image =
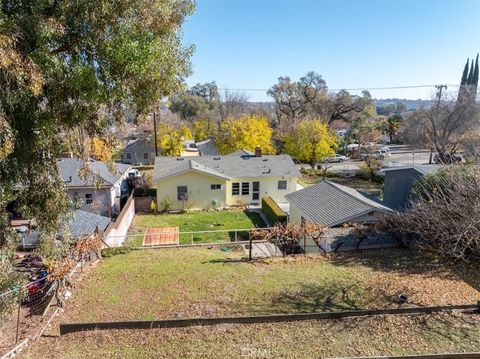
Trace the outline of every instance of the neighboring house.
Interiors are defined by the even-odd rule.
[[[185,150],[182,152],[182,156],[215,156],[219,155],[215,140],[213,139],[205,139],[207,140],[196,142],[193,140],[185,140],[184,143]]]
[[[289,221],[293,222],[304,220],[321,224],[328,227],[338,227],[345,223],[359,223],[366,224],[373,223],[385,214],[392,214],[396,212],[387,206],[380,200],[370,195],[358,191],[349,187],[341,185],[328,181],[323,181],[314,185],[292,193],[286,196],[290,203],[289,214]]]
[[[231,206],[249,204],[259,204],[263,196],[269,196],[279,203],[286,202],[286,195],[296,190],[297,180],[300,174],[293,161],[289,155],[267,156],[262,156],[261,151],[257,151],[257,156],[204,156],[192,158],[186,157],[156,157],[153,180],[157,189],[157,203],[161,210],[165,201],[171,200],[171,209],[175,210],[184,209],[197,209],[220,208]]]
[[[217,156],[219,155],[215,140],[213,139],[206,139],[206,140],[198,142],[195,144],[198,149],[200,156]]]
[[[71,219],[68,224],[72,241],[73,240],[89,237],[95,233],[97,229],[101,232],[105,231],[111,222],[110,218],[105,216],[77,209],[75,210]],[[25,226],[18,227],[14,227],[21,236],[21,242],[20,246],[24,249],[32,249],[38,247],[38,231],[34,230],[30,230]],[[61,239],[61,234],[59,234],[57,238]]]
[[[116,163],[112,164],[116,167],[112,170],[104,163],[100,161],[90,160],[86,162],[80,159],[74,158],[63,158],[58,160],[59,173],[67,188],[68,193],[73,200],[80,202],[80,209],[110,217],[121,211],[121,203],[129,196],[129,190],[126,177],[136,174],[131,171],[130,165]]]
[[[155,149],[154,140],[147,138],[138,139],[129,143],[125,148],[122,155],[122,162],[127,164],[138,165],[152,165],[155,160]]]
[[[415,182],[427,174],[436,173],[440,167],[439,165],[417,165],[419,166],[401,167],[394,167],[381,170],[385,175],[383,200],[387,205],[396,210],[404,210],[409,204],[411,200],[411,194],[412,188]]]
[[[135,140],[129,143],[125,148],[122,155],[122,163],[131,164],[136,166],[145,165],[150,165],[154,164],[155,158],[155,147],[153,139],[145,138]],[[219,154],[214,139],[207,139],[207,140],[196,142],[192,140],[186,140],[184,144],[186,150],[181,154],[184,156],[214,156]]]

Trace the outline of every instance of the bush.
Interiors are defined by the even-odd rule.
[[[287,216],[286,214],[271,197],[267,196],[262,198],[262,209],[266,216],[274,223],[283,223],[287,221]]]
[[[126,254],[130,252],[131,250],[131,248],[127,247],[109,247],[111,248],[102,249],[101,254],[103,258],[108,258],[117,255],[122,254]]]

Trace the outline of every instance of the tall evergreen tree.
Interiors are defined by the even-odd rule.
[[[472,60],[471,64],[467,80],[466,84],[469,86],[472,85],[473,76],[474,70],[474,63]]]
[[[465,65],[461,80],[460,86],[464,86],[466,84],[468,76],[469,64],[469,58],[467,58],[467,61]]]
[[[475,88],[476,89],[478,85],[479,75],[479,54],[477,54],[472,80],[472,84]]]

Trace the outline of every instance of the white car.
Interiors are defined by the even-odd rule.
[[[337,154],[336,154],[332,157],[327,158],[323,161],[325,162],[330,163],[340,163],[347,160],[348,158],[345,156]]]

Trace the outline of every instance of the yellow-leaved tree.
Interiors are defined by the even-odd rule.
[[[175,126],[168,124],[160,124],[157,129],[157,136],[158,148],[162,156],[179,156],[182,154],[184,147],[184,140],[190,139],[194,138],[189,128],[186,126],[175,127]]]
[[[329,128],[327,124],[317,119],[312,120],[306,120],[299,123],[288,133],[284,137],[285,145],[284,150],[295,159],[309,163],[313,168],[324,158],[334,155],[336,146],[337,148],[337,138],[333,131]]]
[[[105,162],[110,162],[113,160],[114,146],[111,142],[104,138],[98,137],[96,136],[91,139],[90,145],[91,149],[91,157],[97,160]]]
[[[227,154],[242,149],[254,151],[256,147],[260,148],[264,154],[274,154],[275,150],[272,144],[272,138],[273,130],[266,118],[257,116],[243,116],[238,118],[229,118],[222,122],[220,125],[217,137],[217,144],[219,152],[223,154]]]
[[[217,124],[214,120],[208,119],[200,119],[202,120],[197,120],[193,122],[193,130],[195,141],[199,142],[205,140],[210,137],[214,138],[216,136],[217,132],[218,125]]]

